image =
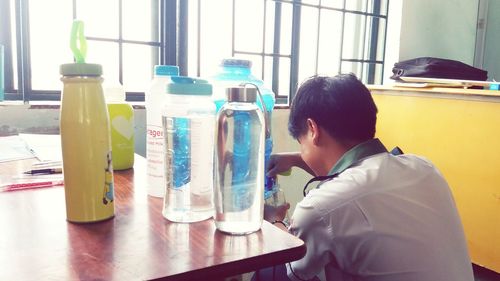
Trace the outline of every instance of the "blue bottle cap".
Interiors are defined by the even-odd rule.
[[[212,96],[212,85],[208,83],[208,81],[203,79],[195,78],[184,76],[171,76],[171,83],[167,84],[166,88],[167,94],[182,95],[191,95],[208,96]]]
[[[178,66],[168,65],[155,65],[154,70],[154,74],[158,76],[178,76],[179,74],[179,68]]]

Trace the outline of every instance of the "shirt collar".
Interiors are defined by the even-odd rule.
[[[328,175],[338,174],[342,172],[351,166],[355,163],[367,157],[377,154],[381,153],[388,152],[384,145],[380,142],[381,141],[377,138],[372,139],[357,145],[348,151],[340,158],[329,172]]]

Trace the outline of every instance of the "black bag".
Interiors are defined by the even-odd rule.
[[[467,80],[486,81],[488,72],[471,66],[461,62],[453,60],[429,57],[421,57],[413,59],[399,62],[396,62],[392,70],[393,74],[390,78],[396,80],[401,80],[400,77],[418,77],[435,78],[454,79]]]

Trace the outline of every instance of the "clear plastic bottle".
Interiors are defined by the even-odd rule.
[[[61,80],[64,84],[62,95],[60,123],[60,128],[63,162],[67,220],[73,222],[92,222],[105,220],[114,217],[114,202],[113,173],[109,119],[102,88],[102,67],[97,64],[75,63],[61,65],[60,71],[63,76]]]
[[[125,101],[125,91],[123,87],[119,82],[115,84],[106,86],[104,91],[109,115],[111,130],[111,138],[113,158],[113,166],[114,170],[122,170],[132,168],[134,164],[134,112],[132,106]]]
[[[166,94],[166,85],[171,82],[170,76],[176,76],[180,73],[178,66],[166,65],[156,65],[154,69],[154,76],[149,91],[145,94],[147,131],[146,142],[147,174],[147,189],[148,195],[156,197],[164,197],[166,185],[164,168],[165,164],[164,147],[164,136],[162,124],[162,111],[165,104]]]
[[[265,119],[263,113],[256,103],[256,88],[227,88],[227,101],[217,114],[215,155],[214,164],[215,169],[214,182],[215,225],[221,231],[233,234],[246,234],[259,230],[262,224],[263,216],[264,192],[264,172],[265,126]],[[243,115],[246,120],[245,138],[240,138],[241,130],[238,119]],[[245,146],[246,153],[244,159],[235,151],[238,147],[242,147],[242,142]],[[245,165],[247,173],[244,178],[241,178],[240,172],[235,165]]]
[[[163,113],[163,129],[165,133],[166,153],[165,168],[167,185],[163,208],[163,216],[170,221],[187,223],[204,220],[213,216],[213,163],[215,106],[212,100],[212,86],[205,80],[187,77],[173,76],[170,84],[166,88],[166,101]]]
[[[275,103],[275,94],[265,85],[264,81],[257,78],[252,74],[251,69],[252,63],[248,60],[236,59],[232,58],[230,59],[223,59],[220,65],[219,72],[211,78],[214,88],[214,92],[213,97],[218,111],[227,101],[225,94],[225,89],[229,87],[238,87],[245,83],[250,83],[259,87],[264,103],[263,107],[259,99],[255,102],[263,111],[265,106],[270,123],[272,117],[272,113]],[[244,176],[248,173],[248,167],[245,165],[247,156],[243,152],[248,143],[239,142],[243,149],[235,148],[235,153],[239,155],[238,165],[235,166],[236,171],[235,180],[244,180]],[[248,122],[245,121],[245,114],[241,112],[241,115],[235,120],[239,129],[240,135],[243,140],[248,140]],[[272,132],[270,124],[268,124],[269,135],[265,140],[265,166],[269,161],[272,151],[273,145]],[[273,178],[265,177],[265,197],[270,198],[275,189]]]

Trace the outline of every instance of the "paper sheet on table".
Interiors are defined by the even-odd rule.
[[[33,158],[34,156],[30,149],[27,146],[26,142],[19,136],[15,135],[16,136],[12,136],[0,137],[0,162],[4,162],[24,159]]]
[[[41,161],[62,161],[62,155],[61,146],[60,135],[34,134],[18,134],[26,143],[28,147],[37,158]]]

